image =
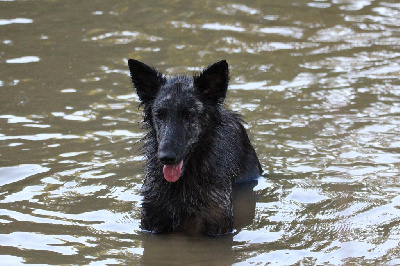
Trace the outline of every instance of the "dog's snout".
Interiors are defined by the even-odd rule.
[[[175,164],[176,162],[176,154],[172,151],[162,151],[160,152],[159,153],[159,159],[162,164],[167,165]]]

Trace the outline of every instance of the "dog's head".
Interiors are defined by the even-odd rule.
[[[178,180],[184,164],[184,160],[188,157],[191,147],[197,142],[204,128],[208,126],[206,122],[219,105],[223,103],[226,95],[229,79],[228,63],[224,60],[212,64],[199,74],[192,76],[183,75],[167,78],[161,73],[155,69],[137,60],[129,59],[128,63],[130,70],[131,78],[141,102],[145,109],[145,120],[152,125],[156,133],[158,144],[158,157],[160,161],[164,166],[164,176],[167,181],[174,182]]]

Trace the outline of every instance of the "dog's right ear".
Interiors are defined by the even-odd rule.
[[[164,76],[159,72],[153,68],[137,60],[129,59],[128,62],[128,67],[129,65],[131,79],[135,87],[140,100],[143,104],[147,102],[154,99],[161,86],[164,84],[165,80]]]

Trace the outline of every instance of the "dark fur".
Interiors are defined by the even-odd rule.
[[[128,62],[132,80],[144,110],[144,123],[147,133],[144,146],[146,151],[146,175],[142,189],[143,196],[141,225],[142,229],[154,233],[168,232],[172,230],[182,230],[213,235],[230,233],[233,229],[233,213],[232,209],[233,187],[234,182],[258,178],[262,170],[255,152],[250,142],[240,117],[222,106],[225,98],[229,80],[228,65],[224,60],[211,65],[200,74],[192,76],[183,75],[167,78],[155,69],[131,58]],[[167,182],[163,174],[163,164],[175,164],[184,160],[182,172],[178,182]]]

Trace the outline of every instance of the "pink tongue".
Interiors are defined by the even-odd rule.
[[[168,182],[175,182],[179,179],[181,172],[183,164],[183,161],[181,161],[181,162],[175,165],[164,165],[163,169],[164,177]]]

